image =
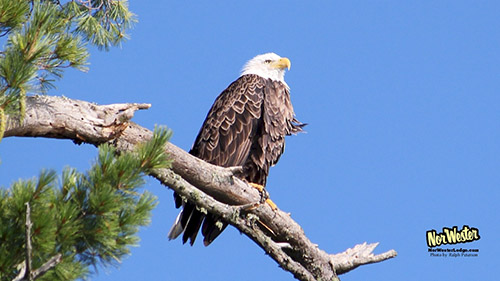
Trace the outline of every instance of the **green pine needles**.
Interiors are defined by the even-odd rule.
[[[113,264],[129,253],[129,246],[138,244],[137,232],[139,227],[149,224],[152,210],[156,204],[156,197],[147,191],[139,192],[139,188],[145,181],[143,177],[155,169],[169,167],[170,162],[164,153],[164,146],[172,133],[166,129],[156,129],[152,140],[137,147],[134,152],[118,154],[111,145],[100,145],[97,162],[85,174],[70,168],[65,169],[60,180],[54,171],[42,171],[36,179],[16,181],[9,189],[0,188],[0,280],[14,280],[27,262],[27,240],[30,239],[32,246],[30,257],[32,270],[36,270],[53,257],[60,254],[60,262],[37,280],[73,280],[87,276],[90,271],[89,266]],[[30,238],[26,234],[26,203],[29,203],[32,226]]]
[[[124,0],[79,0],[69,1],[47,0],[0,0],[0,43],[4,45],[0,53],[0,141],[5,129],[5,114],[20,113],[23,117],[26,93],[44,93],[53,88],[55,79],[61,77],[65,68],[75,68],[85,72],[89,55],[87,48],[87,43],[106,50],[111,46],[117,46],[127,38],[126,32],[136,20],[135,15],[128,10],[128,2]]]
[[[114,148],[108,145],[101,145],[98,160],[87,173],[81,173],[72,168],[65,169],[60,180],[53,171],[42,171],[36,179],[15,182],[9,189],[0,188],[0,280],[72,280],[84,277],[90,272],[89,267],[99,264],[107,265],[119,260],[129,252],[129,246],[138,244],[137,227],[149,224],[151,210],[156,206],[156,198],[148,192],[139,193],[138,189],[144,182],[144,177],[154,169],[170,166],[162,149],[170,136],[170,130],[157,129],[151,141],[140,146],[132,153],[117,154]],[[0,93],[0,141],[6,128],[6,114],[24,116],[26,95],[32,93],[44,93],[53,88],[55,79],[61,78],[66,67],[84,71],[88,69],[88,43],[103,49],[118,45],[127,38],[125,32],[135,20],[135,15],[128,10],[128,2],[124,0],[78,0],[70,1],[48,0],[0,0]],[[52,264],[51,270],[42,270],[46,264]],[[23,270],[31,274],[24,274]]]

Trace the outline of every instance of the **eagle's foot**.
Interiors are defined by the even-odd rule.
[[[260,192],[261,196],[260,204],[267,203],[272,209],[273,210],[277,210],[277,206],[269,197],[269,193],[265,190],[264,186],[259,184],[253,183],[249,183],[251,186],[255,188]]]
[[[249,183],[251,186],[258,190],[261,196],[259,203],[259,204],[263,204],[269,197],[269,194],[265,189],[263,185],[255,183]]]
[[[252,187],[256,188],[258,191],[262,193],[263,191],[264,193],[264,186],[256,183],[249,183]]]

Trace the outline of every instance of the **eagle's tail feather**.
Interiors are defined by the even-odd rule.
[[[186,243],[189,238],[190,241],[190,245],[192,246],[193,245],[200,228],[200,227],[205,215],[199,211],[195,209],[192,212],[191,216],[184,230],[183,241],[183,243]]]
[[[184,228],[183,228],[181,223],[180,222],[181,218],[183,215],[183,210],[181,210],[176,218],[176,219],[169,232],[168,235],[169,240],[171,240],[175,239],[183,232]]]
[[[195,205],[188,202],[182,202],[178,200],[179,196],[175,196],[176,207],[182,207],[182,209],[177,217],[168,234],[169,241],[175,239],[183,233],[182,241],[185,243],[189,240],[191,245],[193,245],[201,227],[202,229],[202,234],[204,237],[204,245],[207,246],[227,227],[227,223],[223,222],[217,217],[211,214],[206,215],[196,209]]]
[[[202,227],[202,233],[204,237],[203,243],[206,246],[210,245],[224,230],[227,226],[227,224],[211,214],[208,214],[206,217]]]

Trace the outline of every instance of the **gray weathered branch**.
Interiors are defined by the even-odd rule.
[[[32,254],[31,233],[32,224],[31,219],[31,211],[29,202],[25,202],[26,208],[26,216],[25,229],[25,233],[26,245],[25,252],[26,270],[25,277],[28,281],[32,281],[33,279],[31,272],[32,270]]]
[[[37,269],[32,272],[32,275],[34,280],[42,276],[49,270],[51,269],[61,262],[62,254],[59,253],[50,258],[50,259]]]
[[[359,244],[352,248],[350,248],[343,252],[338,254],[334,254],[330,255],[332,264],[335,266],[337,274],[342,274],[352,270],[356,268],[361,265],[375,263],[379,262],[395,257],[397,254],[395,250],[391,250],[384,253],[375,256],[372,252],[378,245],[378,243],[374,243],[368,244],[365,241],[363,244]]]
[[[39,268],[33,271],[32,271],[30,275],[27,275],[26,262],[27,261],[23,261],[19,266],[20,266],[20,271],[18,274],[12,281],[24,281],[28,280],[28,276],[31,276],[31,280],[35,280],[40,277],[42,276],[48,271],[53,268],[62,261],[62,254],[58,253],[52,257]]]
[[[35,270],[32,270],[32,255],[31,232],[32,225],[31,218],[31,210],[29,202],[26,202],[26,220],[25,227],[26,225],[25,234],[26,244],[25,255],[25,259],[20,265],[20,270],[18,274],[12,281],[32,281],[42,276],[49,270],[56,266],[61,260],[62,254],[59,253],[52,257],[39,268]]]
[[[382,261],[397,256],[394,250],[378,255],[372,253],[377,244],[365,244],[358,245],[339,254],[331,255],[320,249],[306,237],[301,227],[286,213],[278,209],[274,211],[266,204],[256,204],[260,199],[259,192],[237,177],[238,168],[224,168],[212,165],[194,157],[169,142],[164,148],[173,160],[172,169],[162,169],[154,172],[154,177],[180,194],[187,200],[194,202],[202,210],[206,210],[221,216],[229,223],[247,235],[269,254],[282,268],[292,273],[299,280],[336,280],[338,275],[349,271],[361,265]],[[129,121],[135,110],[150,108],[149,104],[123,104],[101,105],[66,98],[45,96],[28,97],[25,118],[22,125],[17,117],[7,116],[7,126],[4,137],[45,137],[70,139],[78,143],[84,142],[96,145],[103,143],[112,143],[121,151],[130,151],[139,143],[149,140],[153,136],[151,131]],[[254,203],[254,208],[247,208]]]

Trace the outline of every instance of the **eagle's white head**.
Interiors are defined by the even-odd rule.
[[[281,82],[287,85],[284,80],[285,68],[290,69],[291,63],[289,59],[285,57],[281,57],[274,53],[267,53],[265,54],[258,55],[247,62],[243,68],[241,75],[252,74],[258,75],[264,78],[273,80]]]

